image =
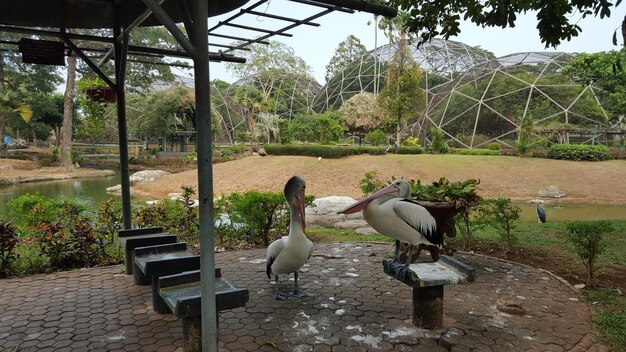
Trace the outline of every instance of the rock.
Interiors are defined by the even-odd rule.
[[[259,149],[258,154],[260,156],[267,156],[267,154],[265,150],[263,149]]]
[[[315,207],[306,209],[306,214],[307,227],[325,227],[347,229],[355,229],[358,233],[365,234],[376,233],[365,221],[362,216],[362,212],[347,215],[345,214],[336,214],[340,211],[357,202],[353,198],[344,196],[328,196],[330,197],[319,198],[314,200]]]
[[[151,182],[163,176],[170,175],[171,173],[166,171],[160,170],[145,170],[134,173],[130,176],[130,180],[131,184],[138,183],[144,183]]]
[[[24,149],[28,148],[28,144],[24,139],[18,138],[14,138],[16,139],[11,139],[9,143],[7,143],[7,149]]]
[[[566,196],[566,192],[565,192],[561,190],[556,186],[549,186],[539,191],[539,196],[543,197],[554,198],[560,198]]]
[[[121,184],[117,184],[119,185],[108,187],[106,188],[106,192],[109,193],[121,193]]]

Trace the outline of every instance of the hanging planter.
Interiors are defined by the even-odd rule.
[[[89,100],[96,102],[107,103],[114,103],[116,100],[116,91],[109,87],[91,87],[86,89],[86,93]]]

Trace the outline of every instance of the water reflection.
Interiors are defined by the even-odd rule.
[[[8,202],[14,198],[29,193],[33,194],[37,192],[43,196],[54,199],[73,199],[87,206],[90,212],[95,212],[97,208],[97,204],[110,198],[119,199],[119,196],[108,194],[105,190],[106,188],[120,183],[119,171],[115,170],[115,175],[102,177],[61,180],[24,183],[5,186],[0,186],[0,219],[6,218],[8,211]]]

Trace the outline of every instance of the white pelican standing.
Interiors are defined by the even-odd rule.
[[[363,209],[363,215],[366,222],[378,232],[396,239],[395,259],[399,261],[400,242],[404,242],[409,244],[407,260],[403,269],[397,276],[402,279],[406,275],[415,247],[421,244],[428,245],[433,245],[441,249],[443,248],[443,234],[435,219],[426,208],[414,202],[410,198],[411,188],[408,182],[402,179],[396,179],[388,186],[382,189],[342,211],[338,214],[351,214]]]
[[[276,299],[285,299],[286,295],[278,291],[278,274],[285,274],[294,273],[295,283],[295,287],[294,291],[288,294],[292,296],[301,297],[307,296],[304,293],[298,290],[298,270],[307,262],[311,255],[313,250],[313,243],[306,237],[304,232],[306,227],[305,222],[305,181],[298,176],[294,176],[285,184],[284,193],[289,208],[290,214],[289,235],[273,241],[268,247],[266,255],[266,271],[268,276],[271,280],[271,275],[275,275],[276,293]]]

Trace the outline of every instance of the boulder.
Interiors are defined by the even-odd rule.
[[[138,183],[144,183],[151,182],[157,179],[166,175],[170,175],[171,173],[166,171],[160,170],[144,170],[135,173],[130,176],[130,180],[131,184]]]
[[[556,186],[549,186],[539,191],[539,196],[541,197],[556,198],[560,198],[566,196],[566,192],[565,192],[561,190]]]
[[[314,200],[315,206],[306,210],[306,217],[307,227],[325,227],[347,229],[360,229],[358,233],[376,233],[365,221],[362,216],[362,212],[347,215],[345,214],[336,214],[340,211],[355,203],[357,201],[351,197],[341,196],[328,196],[330,197],[319,198]]]

